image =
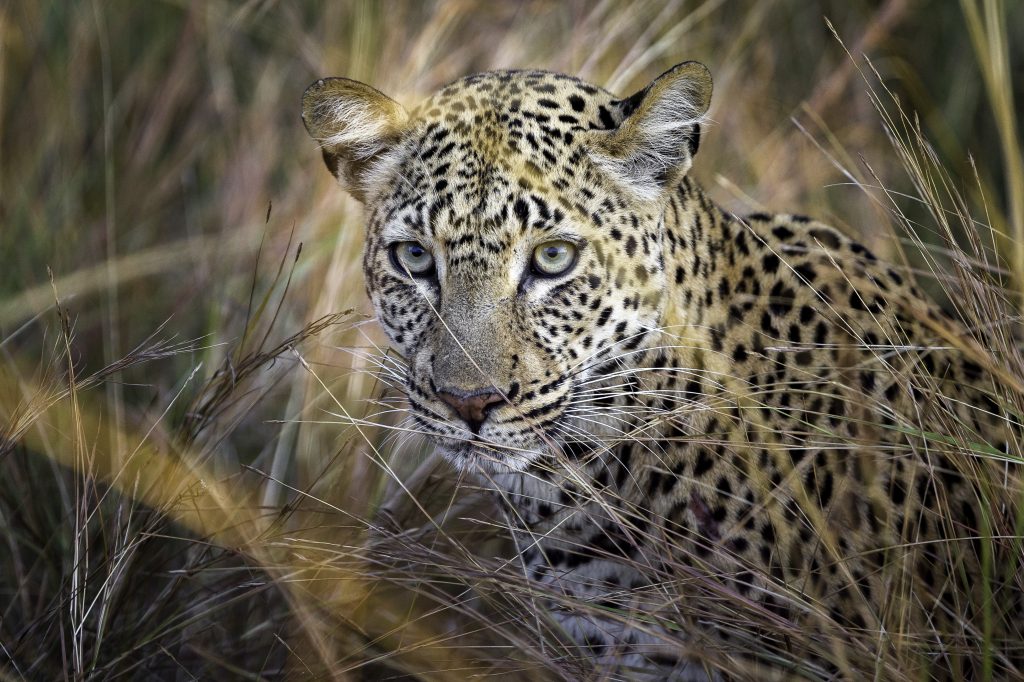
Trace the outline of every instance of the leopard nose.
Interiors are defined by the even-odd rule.
[[[477,434],[491,409],[504,400],[502,396],[491,389],[483,389],[470,392],[464,392],[453,389],[449,390],[438,390],[438,396],[441,401],[453,408],[456,412],[468,426],[472,433]]]

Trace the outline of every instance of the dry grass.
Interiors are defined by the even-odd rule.
[[[814,8],[803,2],[447,2],[229,3],[0,3],[0,382],[0,670],[5,678],[375,678],[391,670],[430,679],[464,679],[472,675],[570,679],[599,674],[544,615],[533,615],[536,590],[506,561],[507,542],[486,499],[434,458],[418,435],[398,430],[403,411],[389,387],[401,372],[366,313],[359,259],[362,236],[358,207],[335,191],[298,119],[299,94],[313,78],[334,73],[370,82],[406,103],[465,73],[496,67],[527,66],[570,72],[628,93],[679,60],[704,60],[716,78],[715,100],[694,172],[728,210],[798,210],[831,221],[890,258],[906,262],[975,336],[966,349],[992,374],[992,397],[1009,420],[1024,415],[1019,311],[1024,303],[1024,175],[1012,76],[1024,67],[1024,19],[1012,3],[835,2]],[[822,653],[849,674],[919,680],[914,647],[894,645],[876,658],[877,633],[837,632],[819,639],[737,600],[729,605],[737,623],[770,633],[779,646],[749,643],[795,675],[817,679],[826,673],[800,661],[804,648]],[[1004,455],[943,417],[913,425],[918,435],[969,463]],[[1024,505],[1009,498],[1007,520],[991,519],[993,549],[1020,557]],[[713,665],[738,666],[710,646],[698,652]],[[994,586],[1011,565],[985,566]],[[852,54],[850,58],[821,16],[828,17]],[[996,500],[1005,492],[997,480],[987,488]],[[999,677],[993,653],[985,672]]]

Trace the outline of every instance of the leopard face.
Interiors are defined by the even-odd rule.
[[[320,141],[327,166],[365,206],[368,230],[363,262],[367,289],[382,327],[408,363],[406,390],[417,429],[429,433],[456,466],[522,469],[546,455],[555,455],[585,432],[591,439],[602,427],[585,416],[601,378],[634,364],[656,340],[665,310],[666,271],[663,238],[664,188],[682,177],[689,167],[711,91],[705,67],[690,62],[668,72],[633,97],[623,99],[574,78],[551,73],[506,71],[481,74],[452,83],[410,113],[371,87],[343,79],[318,80],[304,95],[304,119],[312,137]]]

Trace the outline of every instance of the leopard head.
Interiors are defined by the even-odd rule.
[[[367,234],[363,263],[367,289],[383,329],[408,365],[405,389],[417,427],[431,435],[455,466],[521,470],[542,457],[571,453],[583,435],[597,432],[585,415],[600,382],[619,369],[633,365],[657,339],[666,304],[666,271],[662,232],[667,196],[690,168],[711,96],[711,80],[705,66],[690,61],[672,68],[634,95],[623,99],[573,77],[537,71],[497,71],[470,76],[448,85],[411,112],[369,85],[338,77],[314,82],[303,95],[303,120],[310,135],[318,142],[328,169],[365,207]]]

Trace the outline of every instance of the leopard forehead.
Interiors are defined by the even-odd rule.
[[[564,137],[565,131],[573,129],[578,131],[611,129],[618,125],[630,109],[628,100],[620,100],[608,91],[569,75],[540,71],[505,70],[480,73],[465,77],[448,84],[414,110],[413,117],[457,126],[489,126],[494,132],[503,128],[513,132],[512,139],[521,139],[534,128],[554,137]]]
[[[467,218],[479,230],[514,223],[543,230],[561,225],[566,214],[575,215],[576,223],[594,223],[594,214],[613,190],[594,168],[583,140],[590,133],[615,129],[631,111],[632,103],[575,77],[550,72],[509,70],[475,74],[447,85],[412,111],[404,144],[381,164],[388,189],[379,196],[384,209],[377,212],[381,223],[394,222],[401,211],[419,213],[426,204],[432,206],[436,214],[402,219],[418,229],[452,231],[453,220],[436,220],[438,211]]]

